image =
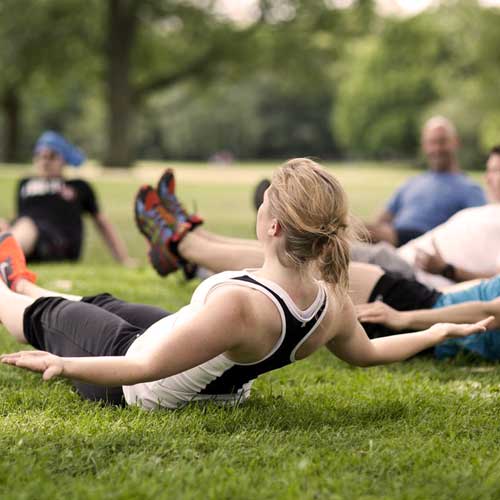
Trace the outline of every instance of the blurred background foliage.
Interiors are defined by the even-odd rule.
[[[33,142],[42,129],[51,128],[65,133],[92,157],[110,166],[129,166],[136,158],[205,160],[221,154],[239,159],[282,158],[304,154],[325,159],[393,159],[418,157],[419,129],[424,119],[439,112],[455,121],[463,143],[462,162],[466,168],[480,168],[487,149],[500,141],[500,28],[500,9],[483,7],[473,0],[449,0],[411,17],[380,16],[373,0],[356,0],[347,8],[337,8],[338,2],[323,0],[260,0],[253,17],[242,24],[221,14],[213,0],[1,0],[0,7],[0,161],[11,162],[29,161]]]

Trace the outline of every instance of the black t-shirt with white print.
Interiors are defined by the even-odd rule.
[[[51,255],[43,255],[47,253],[55,253],[54,258],[60,257],[73,259],[79,257],[83,238],[83,226],[82,215],[87,213],[94,216],[99,212],[97,201],[93,189],[86,181],[79,179],[66,180],[62,178],[29,177],[20,180],[17,192],[17,211],[18,217],[26,216],[32,219],[38,228],[40,234],[39,239],[43,247],[42,254],[38,256],[43,260],[45,256],[50,259]]]

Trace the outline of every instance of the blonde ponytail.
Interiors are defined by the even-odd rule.
[[[284,232],[284,246],[278,256],[284,265],[296,266],[299,270],[314,266],[322,279],[344,293],[348,288],[348,271],[351,243],[356,238],[357,224],[353,222],[349,213],[347,195],[338,180],[314,161],[302,157],[287,162],[275,172],[268,194],[271,213],[279,222]]]

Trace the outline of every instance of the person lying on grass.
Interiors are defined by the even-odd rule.
[[[472,323],[493,315],[496,319],[491,323],[490,328],[500,328],[500,276],[485,281],[457,292],[440,292],[413,279],[406,279],[399,274],[384,271],[380,266],[355,262],[350,262],[349,267],[349,295],[356,308],[358,317],[370,338],[392,335],[395,331],[424,329],[438,322],[461,322]],[[232,269],[259,267],[264,263],[264,250],[260,241],[224,237],[205,230],[201,227],[202,219],[195,215],[188,215],[175,195],[175,178],[172,170],[167,169],[160,179],[156,190],[150,187],[142,188],[136,200],[136,219],[141,231],[151,243],[149,253],[152,265],[160,275],[164,276],[179,268],[198,265],[216,273]],[[457,355],[461,351],[471,352],[487,360],[500,360],[500,336],[497,331],[491,330],[484,334],[447,340],[434,349],[434,354],[440,359]],[[146,208],[153,223],[148,225],[141,223],[141,215]]]
[[[407,279],[395,273],[386,272],[378,266],[352,262],[349,271],[351,283],[351,297],[354,302],[358,319],[362,324],[370,338],[391,335],[400,331],[409,331],[427,328],[437,322],[471,323],[493,315],[495,320],[490,323],[488,331],[482,335],[472,335],[465,338],[449,339],[433,348],[433,355],[439,359],[451,358],[462,352],[472,354],[489,361],[500,361],[500,275],[487,280],[469,282],[457,290],[457,285],[441,291],[430,288],[415,280]]]
[[[0,320],[14,338],[40,349],[1,355],[1,362],[43,373],[44,380],[62,376],[75,380],[76,389],[86,398],[118,403],[123,401],[149,409],[160,407],[175,408],[194,400],[210,399],[237,402],[248,398],[253,380],[262,374],[305,358],[323,346],[342,359],[354,365],[369,366],[403,360],[448,338],[461,337],[485,331],[492,318],[472,324],[437,324],[423,331],[370,340],[357,320],[353,305],[347,295],[349,252],[351,229],[346,194],[337,180],[316,163],[305,159],[296,159],[288,162],[276,171],[257,218],[256,231],[264,253],[263,266],[255,270],[233,271],[217,274],[204,281],[195,291],[189,305],[172,315],[153,307],[125,303],[105,294],[89,297],[58,296],[32,284],[15,239],[9,236],[0,241],[0,259],[5,278],[0,283]],[[158,239],[167,227],[159,205],[151,205],[158,197],[152,188],[143,188],[137,199],[136,218],[144,233]]]

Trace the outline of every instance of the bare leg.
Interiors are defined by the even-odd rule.
[[[228,244],[235,245],[250,246],[260,248],[261,246],[260,242],[256,240],[252,239],[238,238],[234,238],[221,235],[210,232],[200,227],[196,229],[196,233],[201,236],[208,240],[215,242]]]
[[[79,301],[83,298],[80,296],[68,294],[64,294],[52,291],[42,288],[31,282],[25,279],[19,279],[15,284],[15,290],[17,294],[22,294],[22,295],[36,299],[43,297],[61,297],[73,301]]]
[[[18,343],[27,343],[26,339],[23,332],[23,321],[25,309],[31,305],[34,301],[33,298],[27,297],[11,291],[1,279],[0,281],[0,320],[8,331],[15,339]]]
[[[182,257],[191,262],[193,262],[214,272],[219,272],[229,270],[236,270],[245,268],[260,267],[263,263],[263,251],[261,246],[223,243],[205,238],[198,229],[189,233],[183,238],[179,244],[178,250]]]
[[[372,292],[379,279],[386,273],[381,267],[367,263],[351,262],[349,265],[349,296],[355,305],[367,303]]]
[[[33,250],[36,244],[38,237],[38,229],[32,220],[28,217],[22,217],[16,221],[15,224],[10,227],[10,231],[21,247],[26,255],[29,255]]]
[[[234,270],[263,266],[263,251],[258,241],[251,241],[258,244],[246,246],[240,243],[245,240],[237,240],[239,244],[234,245],[230,243],[231,239],[222,237],[214,239],[206,238],[206,233],[198,229],[187,234],[180,243],[178,248],[181,255],[188,260],[204,267],[214,272],[220,272],[228,270]],[[351,263],[349,267],[350,286],[349,295],[355,304],[367,303],[375,285],[384,272],[379,266],[361,263]]]

